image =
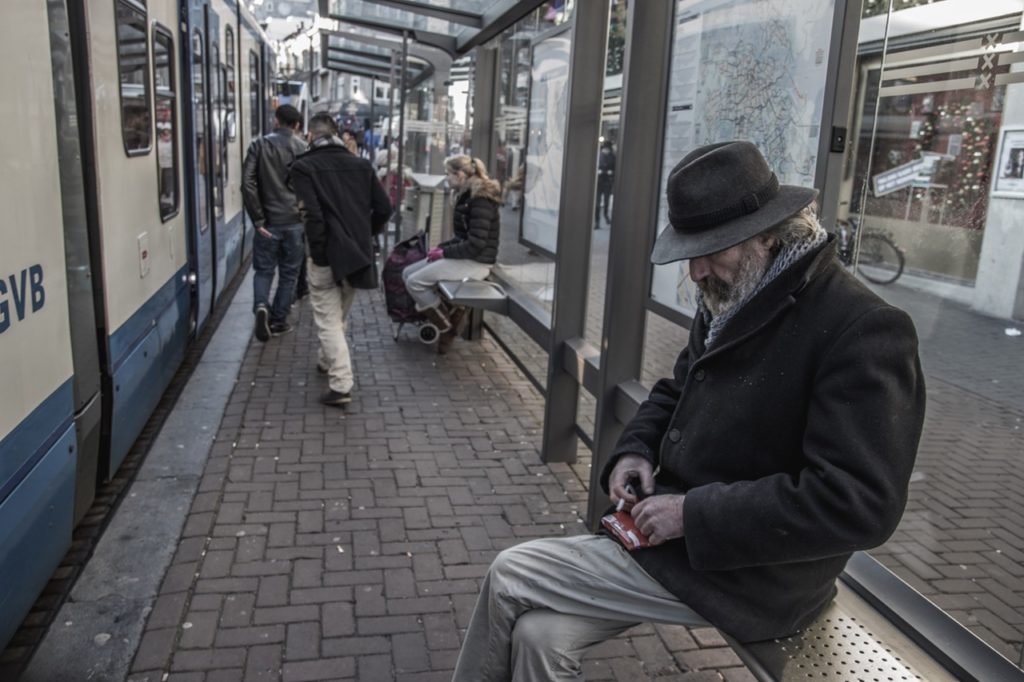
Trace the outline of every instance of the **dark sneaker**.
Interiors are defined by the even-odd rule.
[[[293,331],[293,327],[289,323],[286,322],[282,323],[275,323],[270,325],[269,328],[271,336],[275,337],[287,334]]]
[[[262,342],[268,341],[271,335],[271,331],[269,323],[269,312],[266,306],[260,305],[256,310],[255,317],[256,315],[254,334],[257,339]]]
[[[320,395],[320,402],[326,406],[341,407],[352,402],[351,392],[342,393],[331,389],[328,389]]]

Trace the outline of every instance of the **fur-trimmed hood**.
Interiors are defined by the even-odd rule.
[[[501,185],[498,181],[490,178],[484,179],[478,176],[471,176],[467,181],[467,187],[465,191],[469,190],[471,198],[482,197],[488,199],[500,205],[502,201]]]

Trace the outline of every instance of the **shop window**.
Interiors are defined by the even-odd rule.
[[[177,214],[179,206],[179,191],[177,154],[178,150],[174,61],[173,36],[167,29],[154,25],[153,34],[153,77],[155,93],[156,135],[159,204],[161,219],[165,221]]]
[[[122,133],[125,150],[129,156],[144,155],[151,149],[151,125],[152,113],[150,101],[149,63],[146,18],[145,12],[126,0],[116,0],[115,4]]]

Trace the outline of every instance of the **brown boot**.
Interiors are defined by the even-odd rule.
[[[456,306],[452,312],[448,316],[452,326],[452,333],[457,336],[462,335],[469,321],[469,309],[464,306]]]
[[[452,329],[451,323],[447,316],[441,309],[440,305],[436,305],[422,310],[419,312],[431,323],[435,325],[442,335]]]
[[[438,341],[438,354],[445,355],[457,337],[461,335],[464,331],[469,319],[468,312],[468,308],[461,306],[456,306],[448,315],[452,328],[447,332],[441,335]]]

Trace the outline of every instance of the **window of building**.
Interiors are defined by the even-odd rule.
[[[125,149],[129,156],[147,154],[151,148],[151,127],[152,111],[150,103],[149,63],[146,16],[145,12],[126,0],[116,0],[115,5],[122,132]]]
[[[235,38],[233,28],[229,24],[225,30],[225,59],[224,63],[225,75],[225,87],[224,94],[226,115],[225,120],[225,135],[228,140],[235,140],[237,132],[236,115]]]
[[[153,77],[155,93],[156,139],[158,174],[158,193],[161,219],[165,221],[177,214],[179,206],[179,191],[177,154],[178,150],[175,103],[176,99],[173,39],[172,34],[166,29],[160,26],[153,26]]]
[[[254,51],[250,51],[249,58],[249,97],[250,121],[250,131],[252,136],[257,136],[260,134],[259,111],[259,62],[258,57]]]

